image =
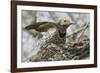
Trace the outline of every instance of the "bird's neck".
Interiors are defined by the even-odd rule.
[[[67,25],[62,25],[63,28],[67,29],[70,25],[71,24]]]
[[[60,29],[58,31],[61,38],[65,37],[66,36],[66,32],[67,28],[71,25],[64,25],[60,26]]]

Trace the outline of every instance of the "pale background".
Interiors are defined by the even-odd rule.
[[[0,5],[0,73],[10,73],[10,0],[1,0]],[[77,69],[62,70],[48,71],[34,72],[30,72],[33,73],[88,73],[86,72],[91,73],[99,73],[100,71],[100,57],[98,57],[98,67],[96,68]],[[100,0],[32,0],[35,1],[50,2],[62,3],[66,3],[79,4],[95,5],[98,5],[98,13],[100,13]],[[99,20],[100,18],[100,14],[98,14],[98,31],[99,33],[100,29],[99,27],[100,27],[99,23],[100,24]],[[100,45],[98,44],[98,56],[100,56],[100,52],[99,54],[100,50]],[[99,44],[100,42],[100,38],[98,38],[98,42]],[[100,37],[100,34],[98,33],[98,37]]]

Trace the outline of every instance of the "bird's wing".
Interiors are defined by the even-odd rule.
[[[30,30],[30,29],[34,29],[40,32],[45,32],[50,28],[56,27],[56,23],[50,22],[38,22],[38,23],[30,25],[26,27],[25,28],[25,29]]]

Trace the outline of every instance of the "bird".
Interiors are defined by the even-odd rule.
[[[68,20],[59,20],[57,23],[53,22],[43,21],[45,22],[38,22],[33,24],[29,24],[31,25],[25,27],[26,30],[29,30],[34,29],[39,32],[46,32],[51,28],[56,28],[57,32],[57,34],[55,35],[59,36],[59,37],[63,42],[64,44],[66,40],[66,31],[69,26],[73,24],[76,24],[72,22],[71,22]],[[56,38],[56,37],[55,36],[55,38]],[[58,39],[58,41],[59,41],[59,40]]]

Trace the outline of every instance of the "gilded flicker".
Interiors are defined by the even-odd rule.
[[[25,29],[30,30],[31,29],[35,29],[36,31],[43,32],[47,32],[49,28],[56,28],[57,32],[57,34],[59,37],[63,42],[60,43],[65,43],[66,39],[65,36],[66,38],[66,31],[68,27],[72,24],[73,24],[75,23],[70,23],[70,21],[66,20],[61,20],[57,23],[51,22],[39,22],[34,24],[28,25],[30,26],[25,27]],[[58,41],[60,41],[59,39]],[[56,40],[56,37],[55,38]]]

